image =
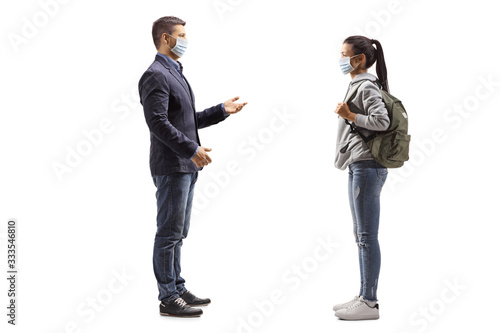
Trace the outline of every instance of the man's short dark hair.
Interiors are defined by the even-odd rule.
[[[181,25],[185,26],[186,22],[176,17],[172,16],[166,16],[161,18],[160,18],[153,23],[152,31],[152,35],[154,43],[157,49],[161,46],[161,38],[163,33],[166,33],[170,35],[174,32],[176,25]]]

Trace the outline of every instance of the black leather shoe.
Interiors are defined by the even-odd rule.
[[[176,299],[169,302],[160,302],[160,315],[166,316],[189,317],[200,317],[204,312],[200,309],[190,307],[181,297]]]
[[[197,297],[189,291],[185,291],[181,296],[182,299],[190,306],[205,306],[211,303],[211,300],[208,298],[199,298]]]

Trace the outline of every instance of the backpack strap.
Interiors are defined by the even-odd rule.
[[[365,143],[367,143],[371,141],[377,137],[379,133],[377,132],[367,137],[357,130],[355,125],[347,120],[348,119],[345,119],[345,123],[350,126],[351,130],[350,129],[350,133],[356,133],[362,138]],[[369,81],[374,82],[381,89],[381,85],[378,79],[375,81],[367,79],[364,80],[362,80],[349,94],[349,89],[344,99],[344,103],[349,103],[355,96],[357,92],[360,87],[365,81]]]
[[[349,103],[355,96],[357,92],[360,87],[364,82],[369,81],[374,83],[380,88],[378,89],[382,89],[382,86],[379,80],[377,78],[375,81],[368,79],[364,79],[354,88],[353,89],[349,95],[349,89],[346,93],[346,95],[344,99],[344,103]]]
[[[368,80],[362,80],[355,88],[354,87],[350,93],[349,94],[349,89],[346,93],[346,96],[344,98],[344,103],[349,103],[352,99],[356,95],[357,91],[362,84]]]

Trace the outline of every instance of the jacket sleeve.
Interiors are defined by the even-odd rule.
[[[371,82],[368,82],[362,86],[358,92],[360,96],[363,105],[362,105],[365,115],[361,114],[357,114],[355,121],[355,125],[373,131],[384,131],[388,129],[390,124],[390,119],[379,89],[376,85]]]
[[[139,82],[139,89],[140,99],[144,109],[145,119],[151,133],[173,151],[184,158],[189,159],[194,155],[199,145],[189,138],[171,124],[168,118],[169,97],[170,91],[168,83],[165,78],[161,73],[153,72],[146,72]]]
[[[198,128],[204,128],[218,123],[226,119],[229,115],[225,111],[222,103],[215,106],[208,108],[201,112],[196,113]]]

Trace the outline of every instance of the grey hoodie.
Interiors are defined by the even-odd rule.
[[[351,107],[351,112],[363,112],[357,114],[355,121],[355,125],[360,132],[365,136],[369,136],[377,132],[387,130],[390,124],[390,121],[387,110],[383,102],[381,93],[378,87],[374,82],[377,78],[373,75],[369,73],[363,73],[356,76],[351,82],[346,96],[349,96],[352,89],[360,84],[360,81],[368,79],[373,81],[366,81],[361,84],[355,97],[349,102],[353,104],[360,110],[356,111]],[[335,165],[338,169],[345,170],[347,166],[354,162],[364,160],[373,160],[373,156],[370,151],[367,145],[357,133],[350,133],[350,126],[346,124],[344,119],[339,117],[337,139]]]

